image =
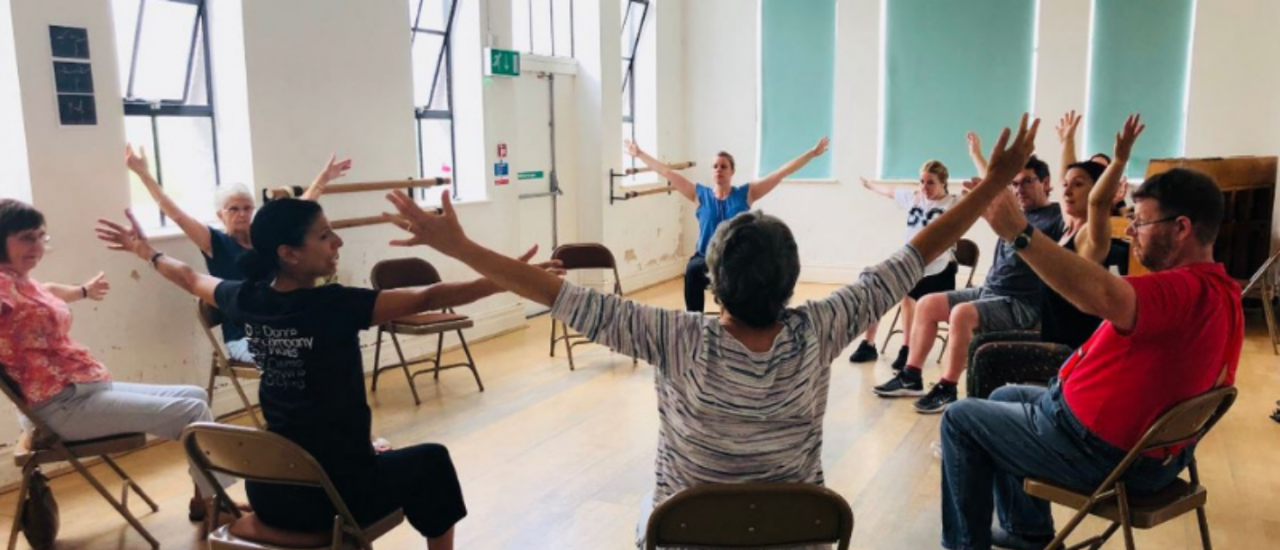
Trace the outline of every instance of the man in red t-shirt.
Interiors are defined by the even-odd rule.
[[[943,546],[950,549],[1043,548],[1055,535],[1048,502],[1024,494],[1021,480],[1029,476],[1088,491],[1100,484],[1161,414],[1175,405],[1215,387],[1233,383],[1243,337],[1239,287],[1213,259],[1213,246],[1223,215],[1223,196],[1211,178],[1191,170],[1175,169],[1148,179],[1135,193],[1135,214],[1128,230],[1134,252],[1152,274],[1122,279],[1062,248],[1029,225],[1010,195],[992,203],[985,216],[996,233],[1017,248],[1019,254],[1051,288],[1083,311],[1106,321],[1062,367],[1058,380],[1049,389],[1021,386],[1002,387],[985,400],[967,399],[952,405],[944,415],[941,428],[943,451]],[[1189,462],[1195,447],[1167,449],[1160,455],[1140,458],[1122,478],[1131,493],[1155,492],[1171,483]],[[999,529],[991,530],[992,509],[998,513]]]

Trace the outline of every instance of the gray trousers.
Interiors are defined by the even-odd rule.
[[[212,421],[213,417],[208,405],[206,390],[194,386],[141,384],[120,382],[97,382],[84,384],[73,384],[51,399],[33,408],[33,412],[65,441],[76,441],[123,433],[144,433],[169,440],[178,440],[184,428],[193,422]],[[192,468],[192,477],[203,496],[210,497],[215,493],[202,476]],[[231,478],[218,479],[224,487],[230,486]],[[21,418],[23,426],[29,430],[33,427],[27,419]]]

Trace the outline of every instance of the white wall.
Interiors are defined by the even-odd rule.
[[[758,206],[785,219],[797,235],[803,267],[802,280],[836,282],[851,280],[857,272],[887,256],[901,241],[902,215],[891,203],[861,189],[857,177],[876,175],[879,130],[881,41],[881,0],[839,0],[838,7],[835,128],[831,148],[838,185],[787,183]],[[1266,0],[1200,0],[1198,4],[1191,77],[1186,155],[1215,156],[1280,153],[1280,41],[1269,29],[1280,17],[1280,4]],[[758,3],[735,0],[685,1],[685,149],[701,159],[721,149],[734,153],[740,166],[752,166],[758,127],[756,119]],[[1056,169],[1059,148],[1053,126],[1067,109],[1083,110],[1086,86],[1090,0],[1055,0],[1041,2],[1034,104],[1042,123],[1037,152]],[[995,237],[981,221],[968,235],[984,250],[980,273],[987,270]],[[686,246],[696,238],[696,228],[688,216],[685,222]],[[739,171],[739,182],[757,176]],[[957,136],[956,147],[964,147],[963,136]]]

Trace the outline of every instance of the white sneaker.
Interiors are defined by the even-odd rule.
[[[940,440],[936,440],[930,443],[930,448],[934,457],[940,461],[943,460],[943,450],[942,445]]]

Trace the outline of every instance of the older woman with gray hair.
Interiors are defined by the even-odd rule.
[[[954,207],[924,228],[889,259],[864,271],[858,280],[822,299],[787,308],[799,275],[798,249],[789,228],[779,219],[757,212],[743,213],[720,225],[709,244],[708,264],[714,294],[723,307],[719,317],[653,307],[578,286],[473,243],[464,233],[446,193],[442,199],[443,213],[427,213],[400,191],[388,196],[400,214],[394,220],[413,237],[391,243],[403,246],[424,244],[461,261],[505,289],[552,308],[552,314],[596,342],[654,365],[660,419],[655,488],[647,510],[686,488],[709,483],[774,482],[825,483],[821,461],[822,430],[832,361],[868,326],[904,297],[922,276],[925,265],[946,252],[1025,164],[1033,149],[1038,120],[1029,125],[1025,114],[1011,146],[1007,128],[995,146],[986,178]],[[641,517],[639,534],[648,519]]]
[[[149,162],[143,148],[134,149],[132,145],[126,145],[125,165],[135,174],[166,216],[174,221],[183,232],[201,251],[210,275],[226,280],[243,280],[247,278],[237,263],[238,259],[251,249],[250,226],[256,208],[253,195],[247,186],[237,183],[220,186],[215,198],[218,218],[224,229],[220,230],[188,214],[163,189],[151,174]],[[351,165],[350,158],[338,162],[332,155],[327,164],[301,198],[314,201],[320,197],[328,183],[344,175]],[[233,360],[254,363],[243,328],[233,323],[223,323],[222,327],[223,337],[228,353]]]

